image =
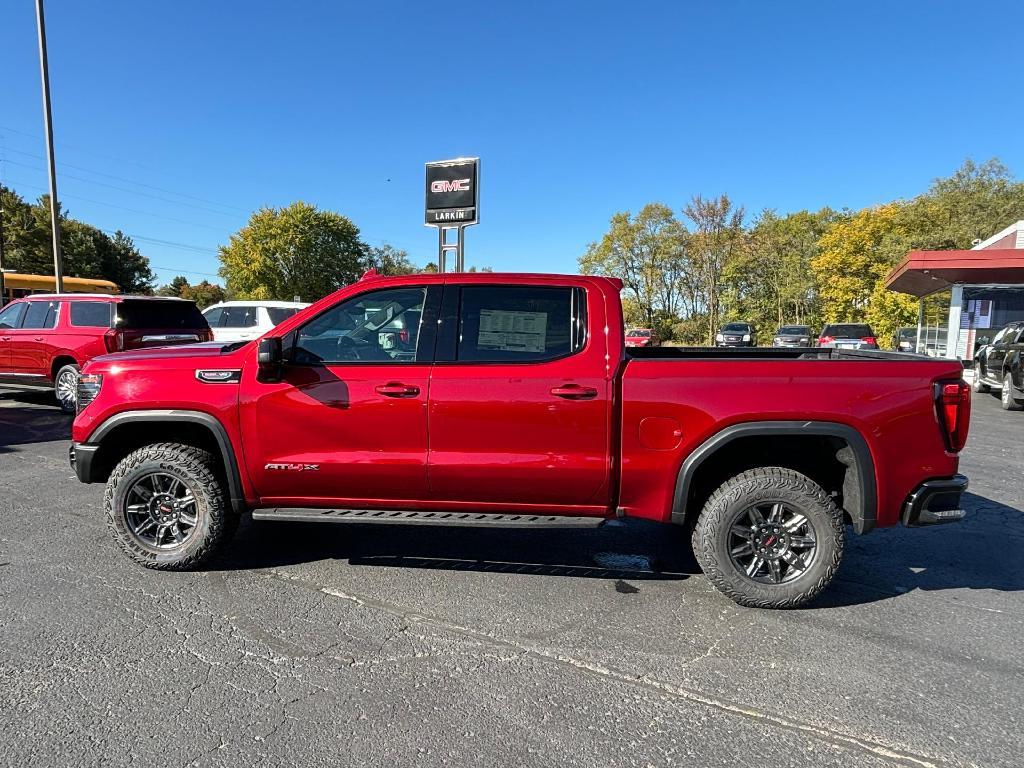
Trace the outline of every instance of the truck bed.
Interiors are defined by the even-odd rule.
[[[755,347],[676,347],[665,346],[646,348],[634,347],[626,348],[627,359],[646,360],[842,360],[895,360],[907,362],[935,362],[940,359],[918,354],[876,350],[860,350],[829,348]]]

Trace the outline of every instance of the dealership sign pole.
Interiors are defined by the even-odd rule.
[[[425,188],[425,225],[438,228],[438,272],[446,272],[446,258],[448,251],[455,251],[455,271],[460,272],[465,270],[464,243],[464,228],[479,222],[479,200],[478,193],[479,171],[479,158],[458,158],[450,160],[430,162],[426,163]],[[447,233],[456,230],[456,241],[452,243],[448,241]]]

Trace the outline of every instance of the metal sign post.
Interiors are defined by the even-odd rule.
[[[459,158],[426,163],[425,210],[425,225],[438,228],[438,272],[446,272],[448,251],[454,252],[455,272],[465,271],[464,245],[465,241],[465,227],[479,223],[479,200],[478,193],[479,171],[479,158]],[[451,230],[456,232],[455,242],[450,242],[448,234]]]

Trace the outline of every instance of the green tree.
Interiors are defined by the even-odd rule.
[[[219,248],[220,271],[229,293],[240,298],[263,300],[274,299],[291,300],[295,295],[306,301],[314,301],[361,276],[368,257],[366,245],[359,239],[359,230],[352,221],[338,213],[321,210],[302,201],[281,209],[265,208],[254,213],[246,226],[231,236],[229,244]]]
[[[195,302],[200,309],[204,309],[209,306],[222,302],[226,299],[225,290],[220,286],[205,279],[197,284],[185,286],[179,295],[181,298],[190,300]]]
[[[379,274],[393,276],[414,274],[420,271],[416,265],[412,263],[407,252],[403,249],[397,249],[389,244],[385,243],[380,246],[368,248],[366,265],[366,269],[375,268]]]
[[[154,277],[147,258],[140,253],[130,238],[119,231],[112,237],[92,225],[71,218],[61,211],[61,246],[64,275],[69,276],[104,279],[114,281],[123,293],[151,293]],[[53,263],[50,227],[49,198],[44,194],[36,204],[28,204],[11,190],[0,185],[0,205],[4,212],[5,268],[33,274],[53,275]]]
[[[711,345],[721,323],[722,304],[726,270],[746,246],[746,237],[743,225],[744,211],[742,207],[734,207],[727,194],[716,198],[705,198],[696,194],[682,211],[691,223],[689,242],[689,260],[707,324],[706,342]]]
[[[670,337],[672,325],[685,301],[685,276],[687,272],[686,232],[669,207],[659,203],[647,204],[634,218],[629,212],[618,212],[611,218],[609,231],[599,241],[589,245],[585,254],[578,259],[581,273],[611,276],[623,280],[629,314],[627,321],[631,324],[658,329],[660,333]]]
[[[156,295],[168,297],[181,297],[184,291],[191,287],[190,283],[184,276],[178,275],[172,279],[170,283],[159,287],[156,291]]]

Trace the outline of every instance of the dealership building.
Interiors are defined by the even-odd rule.
[[[968,250],[911,251],[886,278],[886,288],[921,298],[922,321],[919,325],[919,338],[928,333],[923,322],[924,298],[943,291],[950,293],[945,349],[945,357],[970,360],[979,346],[988,342],[1000,328],[1011,322],[1024,320],[1024,220],[1020,220]]]

